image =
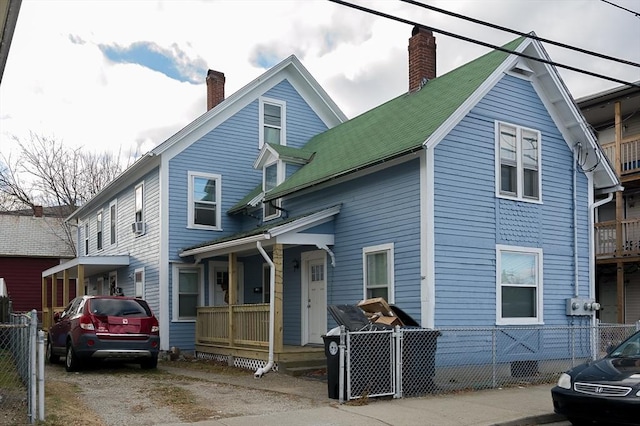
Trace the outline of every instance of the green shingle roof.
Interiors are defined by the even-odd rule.
[[[379,163],[421,148],[424,141],[442,125],[480,86],[502,63],[508,57],[508,53],[499,50],[495,50],[448,73],[430,81],[418,91],[404,94],[329,130],[315,136],[304,146],[304,150],[315,153],[311,161],[278,186],[269,192],[266,199],[274,199],[326,181]],[[523,41],[523,36],[505,45],[504,49],[513,50]]]

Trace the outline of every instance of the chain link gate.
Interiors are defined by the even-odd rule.
[[[37,412],[40,412],[39,420],[44,420],[44,360],[43,349],[44,335],[42,331],[37,331],[38,322],[36,310],[28,314],[9,314],[9,322],[0,323],[0,425],[32,424],[36,422]],[[36,390],[37,379],[40,383],[40,392]],[[36,398],[39,393],[39,405]]]

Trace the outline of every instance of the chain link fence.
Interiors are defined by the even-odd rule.
[[[31,314],[10,314],[8,322],[0,323],[0,425],[11,425],[35,423],[36,417],[36,375],[37,327],[38,323],[36,312],[32,310]],[[42,402],[41,407],[41,414],[43,419],[44,406]],[[43,385],[44,377],[42,368],[41,380]],[[45,397],[42,390],[41,398]]]
[[[394,330],[384,330],[349,332],[343,331],[340,337],[340,356],[344,356],[337,373],[337,385],[342,389],[340,401],[366,397],[387,396],[401,397],[512,386],[522,384],[554,383],[561,373],[587,360],[601,358],[610,349],[634,333],[639,325],[599,324],[595,326],[554,327],[550,326],[528,327],[458,328],[443,328],[436,330],[417,328],[398,328]]]

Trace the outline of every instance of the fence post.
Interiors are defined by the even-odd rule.
[[[45,391],[44,386],[45,382],[44,377],[44,338],[45,334],[43,330],[39,330],[38,333],[37,347],[38,359],[38,420],[43,421],[45,420]]]
[[[34,425],[36,418],[35,414],[36,408],[36,345],[37,323],[37,312],[34,308],[30,313],[28,346],[29,350],[29,382],[28,386],[29,390],[29,415],[30,423]]]
[[[494,327],[492,330],[492,388],[497,388],[497,338],[496,334],[498,330]]]
[[[339,357],[339,377],[338,390],[339,402],[340,404],[344,403],[344,396],[345,373],[345,344],[346,330],[344,325],[340,325],[340,334]]]
[[[395,391],[394,398],[401,398],[403,395],[403,373],[402,375],[403,367],[403,333],[400,326],[396,325],[392,334],[394,341],[394,353],[392,353],[392,358],[395,358]]]

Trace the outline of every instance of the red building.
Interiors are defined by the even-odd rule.
[[[14,312],[25,312],[34,309],[40,311],[42,307],[42,271],[74,257],[74,250],[69,241],[62,225],[62,219],[56,216],[43,215],[43,207],[37,207],[32,211],[0,212],[0,278],[4,279]],[[58,302],[55,306],[62,306],[62,281],[60,276],[57,284]],[[70,285],[72,296],[76,285]],[[51,295],[47,293],[47,299],[50,300]]]

